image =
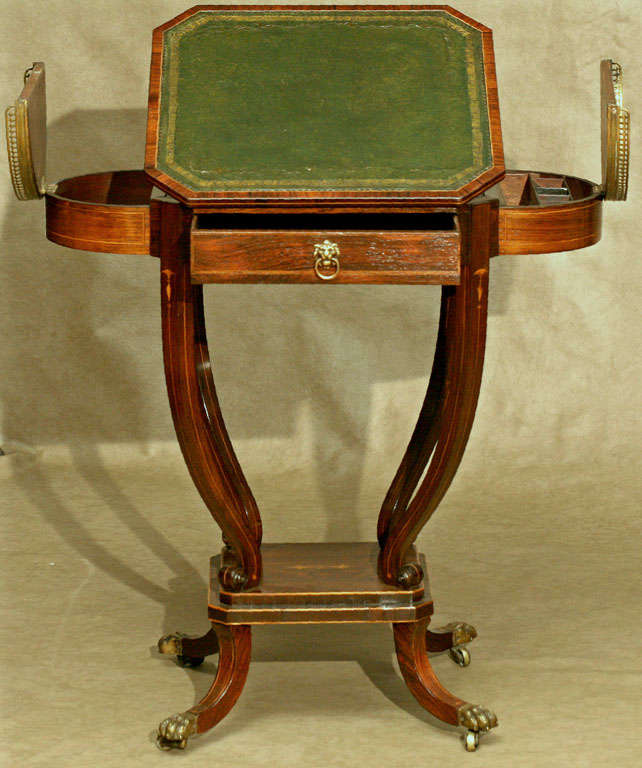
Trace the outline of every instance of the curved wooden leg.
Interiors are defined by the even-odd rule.
[[[218,640],[214,628],[201,637],[191,637],[179,632],[163,636],[158,642],[158,649],[161,654],[175,655],[180,666],[191,667],[197,667],[203,662],[205,657],[218,652]]]
[[[485,732],[498,725],[497,717],[493,712],[485,708],[471,704],[453,695],[441,685],[430,664],[427,653],[426,640],[428,619],[417,622],[393,624],[393,628],[396,652],[402,675],[410,691],[421,705],[437,718],[449,724],[463,726],[474,734]],[[471,741],[476,747],[476,736]]]
[[[260,544],[262,537],[262,525],[259,511],[253,495],[244,475],[231,443],[221,411],[214,383],[208,345],[203,303],[203,285],[194,285],[192,289],[194,297],[195,329],[197,372],[204,409],[212,430],[213,437],[218,439],[217,445],[218,453],[227,463],[227,471],[234,485],[236,496],[243,512],[246,516],[255,536]]]
[[[377,530],[378,542],[384,546],[391,520],[401,511],[405,510],[433,451],[439,433],[441,402],[446,375],[448,346],[446,335],[447,319],[452,310],[454,295],[454,288],[450,286],[443,286],[442,291],[439,327],[435,353],[427,392],[415,427],[407,449],[385,498],[379,514]]]
[[[218,639],[219,651],[219,664],[215,680],[205,697],[196,705],[184,712],[172,716],[162,721],[159,726],[157,742],[161,749],[185,748],[189,737],[209,730],[227,715],[238,699],[243,689],[249,668],[251,651],[251,627],[246,625],[231,626],[212,624]]]
[[[259,584],[261,573],[260,540],[260,520],[256,506],[238,465],[218,407],[209,362],[202,318],[202,292],[200,286],[191,285],[189,250],[189,213],[175,202],[155,202],[153,218],[159,231],[155,239],[161,260],[161,299],[165,369],[168,394],[177,437],[192,478],[210,512],[222,530],[224,539],[234,553],[236,562],[226,567],[220,574],[221,583],[228,589],[250,588]]]
[[[488,293],[488,275],[489,259],[497,247],[497,209],[496,200],[470,204],[467,216],[462,216],[462,266],[460,284],[454,288],[445,313],[443,338],[446,378],[440,393],[438,432],[431,460],[421,485],[406,509],[398,508],[389,523],[380,559],[382,577],[388,583],[411,587],[419,583],[423,575],[418,564],[406,562],[408,553],[417,536],[438,505],[449,486],[459,465],[473,422],[481,381],[485,343]]]

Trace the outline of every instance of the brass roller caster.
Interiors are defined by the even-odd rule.
[[[480,706],[468,703],[464,703],[458,710],[458,724],[464,727],[466,731],[463,738],[466,751],[471,752],[476,750],[479,744],[480,735],[488,732],[493,728],[497,727],[498,723],[498,719],[492,711]]]
[[[449,656],[458,666],[463,667],[467,667],[470,663],[471,660],[470,653],[465,646],[456,646],[449,649]]]
[[[464,736],[464,740],[466,751],[471,752],[475,752],[479,744],[479,738],[480,740],[479,732],[470,730],[468,730]]]

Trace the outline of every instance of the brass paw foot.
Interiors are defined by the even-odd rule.
[[[215,637],[211,632],[201,638],[195,638],[180,632],[176,632],[162,637],[158,642],[158,649],[160,653],[175,656],[178,664],[183,667],[199,667],[204,661],[205,656],[209,655],[217,651],[217,643]]]
[[[196,716],[188,712],[176,714],[162,721],[159,726],[157,738],[157,744],[160,749],[165,750],[169,750],[174,748],[181,749],[185,749],[187,745],[187,741],[190,736],[196,733]]]
[[[443,629],[451,630],[452,646],[449,650],[449,655],[452,660],[461,667],[467,667],[470,663],[471,659],[469,650],[465,646],[466,643],[470,642],[477,637],[477,631],[472,625],[462,622],[454,622]]]
[[[472,625],[462,622],[453,622],[442,629],[451,631],[453,646],[458,646],[470,642],[477,637],[477,630]]]
[[[182,652],[182,639],[185,635],[182,633],[173,633],[162,637],[158,642],[158,649],[161,654],[174,655],[180,655]]]
[[[162,637],[158,642],[158,649],[160,653],[170,655],[175,655],[178,665],[182,667],[190,667],[192,668],[200,666],[204,661],[204,657],[200,656],[194,656],[183,654],[183,639],[189,639],[187,635],[177,632]]]
[[[458,724],[466,728],[467,732],[464,737],[465,746],[467,751],[471,752],[476,750],[479,743],[480,733],[486,733],[499,724],[496,715],[491,711],[485,708],[476,705],[465,703],[458,709],[457,714]]]
[[[477,637],[477,631],[472,625],[462,622],[454,622],[437,629],[427,631],[426,644],[428,652],[441,652],[448,650],[450,658],[461,667],[467,667],[470,663],[470,653],[464,645]]]

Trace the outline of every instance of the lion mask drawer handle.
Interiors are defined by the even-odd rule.
[[[315,257],[314,269],[318,278],[326,281],[334,279],[337,277],[340,271],[340,261],[339,263],[340,250],[338,244],[325,239],[321,244],[315,244],[313,256]],[[332,270],[329,274],[326,270]],[[325,273],[320,270],[325,270]]]

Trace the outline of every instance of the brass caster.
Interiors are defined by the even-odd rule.
[[[464,703],[459,708],[457,713],[458,719],[458,724],[466,728],[466,732],[464,736],[464,742],[466,750],[470,752],[475,751],[479,744],[479,740],[481,733],[486,733],[499,724],[496,716],[492,711],[480,706],[468,703]]]
[[[466,751],[471,752],[475,752],[479,744],[479,738],[480,740],[479,732],[470,730],[468,730],[464,736],[464,740]]]
[[[163,751],[168,751],[174,749],[179,749],[184,750],[187,745],[187,738],[180,741],[173,741],[166,739],[158,734],[157,735],[156,740],[156,744],[159,749]]]
[[[486,732],[498,725],[498,719],[494,712],[483,707],[465,702],[459,708],[457,713],[458,719],[458,724],[464,727],[468,730]]]
[[[179,749],[184,750],[187,745],[188,738],[192,735],[196,733],[196,717],[189,712],[184,714],[176,714],[162,721],[159,726],[156,742],[157,746],[163,751],[167,751],[171,749]]]
[[[182,653],[183,647],[183,639],[188,638],[184,633],[178,632],[161,637],[158,643],[158,649],[160,653],[168,655],[175,655],[177,664],[182,667],[193,668],[200,666],[204,661],[204,657],[190,656]]]
[[[458,666],[463,667],[467,667],[470,663],[471,660],[470,653],[465,646],[455,646],[449,649],[449,656]]]
[[[182,633],[178,632],[177,633],[169,634],[161,637],[157,644],[159,653],[169,655],[177,655],[182,653],[182,639],[186,636]]]

